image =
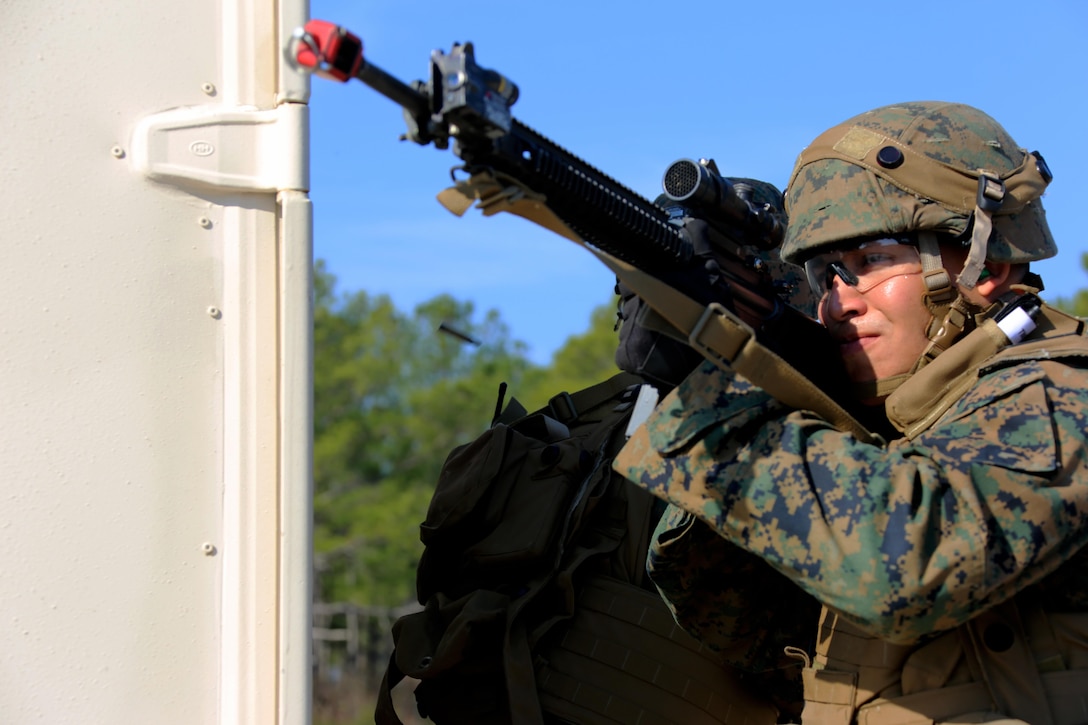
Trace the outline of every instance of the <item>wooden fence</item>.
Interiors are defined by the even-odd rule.
[[[313,608],[314,620],[313,637],[315,678],[336,680],[346,671],[359,672],[369,679],[380,680],[393,649],[391,630],[393,623],[400,617],[422,609],[417,603],[394,608],[343,603],[314,603]]]
[[[416,604],[395,608],[359,605],[347,603],[314,603],[313,608],[314,619],[312,636],[314,669],[313,675],[314,697],[313,708],[315,725],[346,725],[373,721],[365,719],[373,710],[376,693],[393,649],[391,630],[393,623],[400,617],[422,609]],[[429,722],[412,716],[414,709],[410,692],[399,688],[393,693],[405,725]]]

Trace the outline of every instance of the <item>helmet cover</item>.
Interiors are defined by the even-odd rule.
[[[1040,198],[1051,176],[1041,156],[1024,151],[994,119],[971,106],[944,102],[910,102],[881,107],[854,117],[820,135],[799,156],[787,187],[786,202],[789,222],[782,250],[783,258],[796,264],[843,241],[928,231],[960,236],[968,232],[979,194],[980,173],[997,179],[1005,194],[993,215],[993,231],[985,256],[992,261],[1018,263],[1053,257],[1057,251]]]

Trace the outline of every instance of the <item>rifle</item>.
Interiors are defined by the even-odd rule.
[[[431,53],[429,79],[406,84],[363,58],[362,40],[342,27],[313,19],[295,33],[286,54],[296,67],[339,82],[357,79],[401,106],[408,131],[401,138],[455,152],[469,178],[454,188],[471,201],[462,204],[447,198],[443,203],[460,215],[477,199],[486,215],[503,209],[523,216],[586,246],[659,314],[650,323],[686,342],[718,365],[730,365],[789,405],[818,411],[838,426],[869,440],[873,435],[857,421],[871,418],[873,414],[854,402],[837,348],[823,326],[783,300],[782,290],[750,249],[773,250],[781,243],[785,229],[768,205],[753,203],[749,188],[721,177],[713,161],[682,159],[671,164],[664,174],[662,204],[651,202],[513,117],[510,109],[519,97],[519,87],[498,72],[477,65],[472,43],[454,44],[449,54],[438,49]],[[693,235],[685,228],[693,219],[705,225],[706,233]]]

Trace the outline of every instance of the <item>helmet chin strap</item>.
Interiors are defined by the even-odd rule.
[[[951,346],[964,334],[976,326],[976,319],[989,305],[983,306],[968,299],[962,292],[975,288],[985,268],[989,240],[992,233],[992,213],[1000,208],[1006,192],[1004,182],[994,174],[980,169],[975,207],[970,221],[971,239],[969,251],[962,270],[954,283],[943,266],[937,235],[931,231],[919,232],[918,240],[926,288],[923,302],[931,312],[931,319],[926,332],[930,342],[910,372],[918,372]]]
[[[974,289],[984,268],[988,250],[988,245],[992,232],[992,213],[1000,209],[1006,193],[1005,184],[998,176],[980,169],[976,199],[976,206],[973,212],[971,225],[972,231],[970,249],[963,268],[956,281],[963,289]]]
[[[927,287],[922,300],[932,316],[925,332],[930,342],[912,368],[910,373],[916,373],[935,359],[974,325],[974,316],[982,310],[965,297],[943,265],[936,234],[930,231],[918,233],[919,251],[923,267],[923,278]],[[984,237],[982,257],[984,262],[986,241]]]

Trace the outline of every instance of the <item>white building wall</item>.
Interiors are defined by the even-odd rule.
[[[311,252],[306,118],[308,81],[283,65],[282,49],[292,29],[307,18],[306,0],[188,0],[184,2],[3,0],[0,19],[7,32],[0,56],[4,110],[0,115],[0,187],[4,199],[0,297],[0,723],[296,724],[309,722],[310,385]]]

